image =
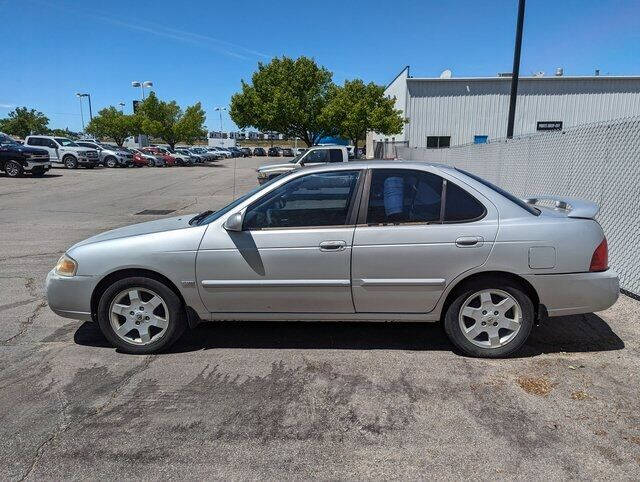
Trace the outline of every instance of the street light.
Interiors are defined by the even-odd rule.
[[[131,87],[140,87],[142,92],[142,97],[143,101],[145,97],[144,91],[144,88],[148,88],[153,87],[153,82],[151,81],[146,81],[142,82],[138,81],[133,81],[131,85],[133,86]]]
[[[221,147],[224,147],[223,129],[222,112],[228,110],[226,109],[228,108],[219,106],[214,109],[219,112],[220,122],[220,129]]]
[[[80,93],[76,93],[77,98],[78,97],[80,105],[80,110],[82,126],[82,130],[84,133],[85,127],[83,115],[82,101],[82,97]]]
[[[90,115],[90,120],[92,120],[92,111],[91,98],[90,94],[86,93],[76,93],[76,96],[81,99],[80,100],[81,106],[82,104],[81,98],[83,97],[87,97],[88,99]]]

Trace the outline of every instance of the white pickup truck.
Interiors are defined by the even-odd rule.
[[[344,162],[348,162],[349,158],[348,149],[344,146],[330,145],[313,147],[295,157],[287,163],[271,164],[260,166],[257,170],[257,178],[260,185],[280,175],[305,166],[325,163]]]

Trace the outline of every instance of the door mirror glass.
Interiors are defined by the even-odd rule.
[[[245,210],[239,212],[235,213],[228,217],[223,226],[227,231],[239,232],[242,231]]]

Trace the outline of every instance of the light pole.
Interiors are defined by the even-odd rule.
[[[125,104],[124,102],[121,102],[118,104],[121,108],[121,112],[123,113],[123,111]]]
[[[131,87],[141,87],[142,97],[143,101],[145,99],[144,88],[148,88],[153,87],[153,82],[151,81],[146,81],[142,82],[138,81],[132,81],[131,85],[133,86]]]
[[[79,94],[81,93],[76,93],[77,98],[78,96],[80,106],[80,110],[82,126],[82,132],[84,132],[85,128],[84,120],[83,115],[82,100],[82,96]]]
[[[517,97],[521,51],[523,25],[525,9],[525,0],[519,0],[514,51],[511,85],[510,99],[507,126],[507,138],[511,139],[513,135],[515,116]]]
[[[91,98],[90,94],[86,93],[77,93],[76,95],[80,98],[85,97],[89,98],[88,99],[90,115],[90,120],[92,120],[92,111]]]
[[[226,109],[228,108],[219,106],[214,109],[219,112],[220,124],[221,148],[222,147],[224,147],[223,129],[222,112],[228,110]]]

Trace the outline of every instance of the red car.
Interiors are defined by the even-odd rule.
[[[176,163],[176,158],[171,155],[167,150],[162,148],[152,146],[148,147],[141,148],[142,151],[149,154],[157,156],[161,156],[164,160],[167,166],[174,166]]]
[[[145,154],[140,151],[134,149],[133,152],[133,163],[135,167],[141,167],[148,166],[151,160],[152,164],[153,163],[153,159],[149,157],[146,157]]]

